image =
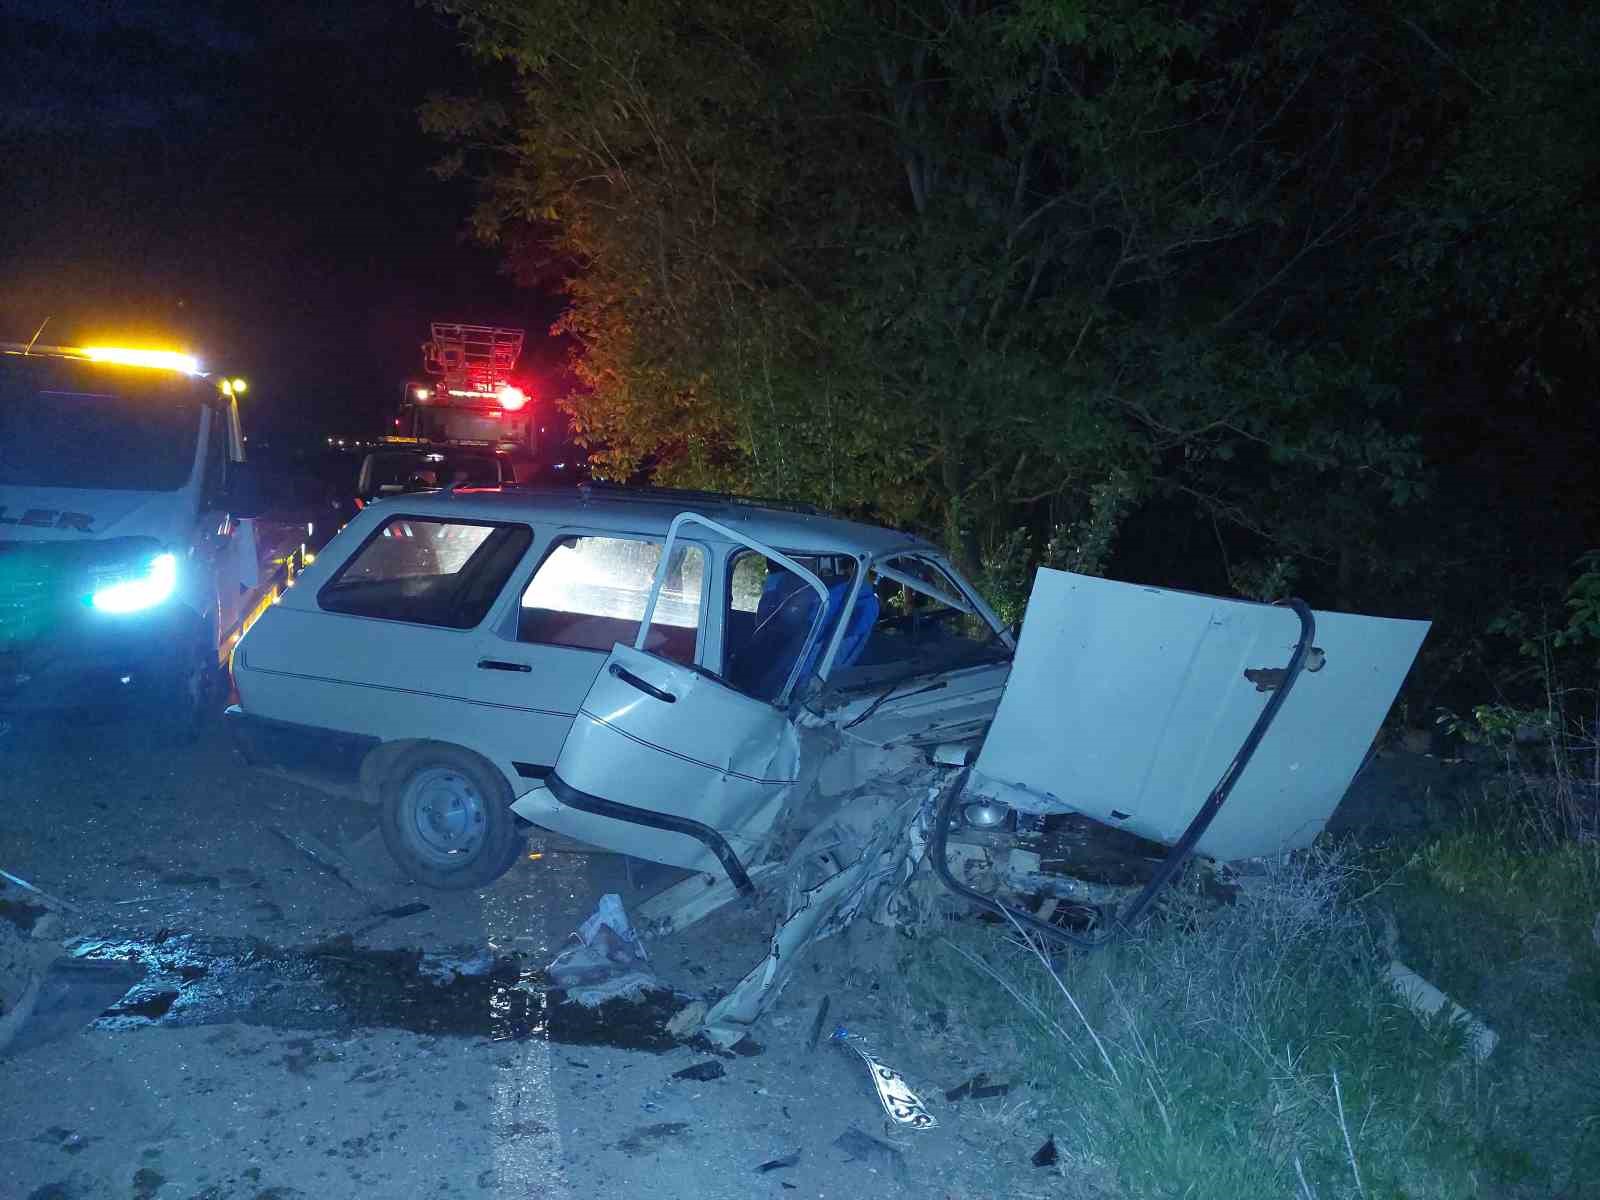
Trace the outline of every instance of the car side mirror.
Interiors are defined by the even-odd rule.
[[[223,505],[232,517],[241,519],[258,518],[267,507],[260,474],[252,462],[229,462],[227,483],[223,497]]]

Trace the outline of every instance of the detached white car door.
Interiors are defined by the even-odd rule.
[[[808,653],[823,628],[829,591],[814,573],[778,551],[698,514],[682,513],[673,522],[638,637],[632,646],[615,645],[581,705],[546,786],[559,807],[559,830],[618,851],[693,870],[723,874],[743,892],[751,888],[743,860],[770,825],[798,774],[799,736],[785,709]],[[679,534],[685,526],[700,526],[716,539],[744,545],[793,576],[764,626],[751,633],[766,665],[777,664],[782,681],[769,701],[741,691],[706,667],[672,661],[643,649]],[[724,563],[714,575],[727,591]]]

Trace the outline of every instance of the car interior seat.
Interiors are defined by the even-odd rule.
[[[787,681],[814,623],[820,602],[814,589],[792,573],[778,568],[769,572],[758,602],[754,631],[744,645],[730,655],[727,677],[732,685],[763,700],[774,700]],[[864,591],[853,608],[835,666],[846,667],[860,658],[878,614],[878,599],[871,591]],[[808,654],[804,671],[815,671],[835,628],[852,585],[851,578],[832,576],[822,579],[829,589],[821,635]]]

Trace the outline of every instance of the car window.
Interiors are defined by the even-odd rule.
[[[388,519],[322,589],[317,600],[324,610],[368,617],[464,629],[478,625],[531,543],[531,529],[522,525],[505,525],[398,516]]]
[[[828,589],[827,611],[817,638],[809,642],[823,600],[809,583],[779,563],[752,549],[737,550],[730,563],[726,616],[724,677],[730,685],[761,700],[776,700],[793,673],[800,654],[807,653],[806,670],[815,671],[842,614],[853,582],[856,564],[849,556],[791,556],[802,566],[813,572]],[[876,614],[876,599],[867,593],[856,601],[839,655],[839,662],[851,662],[859,653]]]
[[[634,538],[569,535],[558,538],[528,584],[521,599],[518,640],[608,652],[615,643],[632,644],[636,638],[662,551],[662,544]],[[646,651],[686,664],[694,662],[704,586],[705,556],[700,547],[679,543],[675,548],[645,644]]]
[[[866,581],[878,601],[871,632],[861,652],[851,663],[839,665],[867,668],[895,668],[912,672],[949,668],[1009,656],[1008,647],[968,601],[959,585],[936,562],[907,554],[874,565]]]

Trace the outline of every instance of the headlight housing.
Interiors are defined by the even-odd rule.
[[[177,559],[172,552],[162,552],[141,560],[94,571],[91,591],[86,600],[97,611],[112,614],[126,614],[141,611],[163,603],[172,595],[177,583]]]

